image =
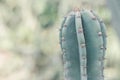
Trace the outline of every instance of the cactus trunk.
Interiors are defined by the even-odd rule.
[[[67,16],[65,18],[63,22],[62,26],[60,30],[60,42],[63,53],[64,71],[65,80],[104,80],[103,72],[104,66],[104,60],[106,45],[106,37],[105,26],[103,22],[103,21],[100,20],[93,11],[83,10],[79,11],[73,11]]]

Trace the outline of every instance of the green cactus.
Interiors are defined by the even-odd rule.
[[[88,11],[89,10],[76,10],[78,11],[73,11],[68,14],[65,18],[62,24],[60,31],[60,43],[62,50],[63,54],[64,72],[65,80],[104,80],[103,72],[104,66],[104,60],[106,45],[106,35],[105,26],[103,22],[103,21],[100,20],[92,10]]]

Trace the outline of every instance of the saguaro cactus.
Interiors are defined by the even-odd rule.
[[[86,10],[77,10],[69,13],[65,18],[62,24],[60,31],[60,42],[63,54],[64,72],[65,80],[104,80],[103,72],[104,66],[104,58],[106,46],[106,37],[105,26],[102,20],[97,17],[95,13],[91,10],[90,11]]]

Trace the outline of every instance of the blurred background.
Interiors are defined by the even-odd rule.
[[[120,18],[120,0],[0,0],[0,80],[63,80],[63,67],[62,60],[61,58],[62,54],[59,43],[59,29],[61,25],[63,19],[66,14],[74,8],[77,7],[81,9],[83,8],[86,9],[91,9],[95,11],[103,20],[105,23],[107,27],[107,36],[108,34],[107,40],[108,40],[107,44],[107,48],[105,64],[105,68],[104,72],[105,76],[105,80],[120,80],[120,24],[119,26]]]

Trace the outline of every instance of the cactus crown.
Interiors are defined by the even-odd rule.
[[[64,72],[65,80],[104,80],[103,72],[104,66],[104,59],[106,47],[106,31],[105,26],[102,20],[98,18],[96,14],[91,10],[90,11],[86,10],[78,10],[70,12],[64,19],[60,30],[60,43],[63,54]]]

